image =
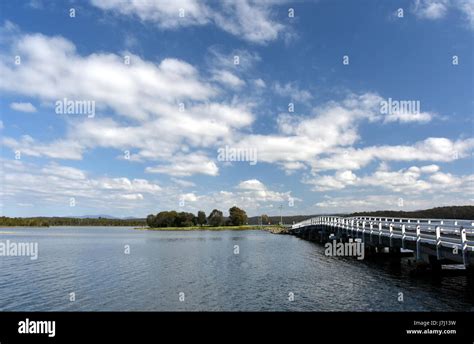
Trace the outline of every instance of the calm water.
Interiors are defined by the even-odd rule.
[[[154,310],[158,311],[191,310],[247,310],[251,311],[272,310],[326,311],[408,311],[453,310],[470,311],[474,309],[473,282],[463,276],[438,278],[409,278],[406,269],[390,268],[388,264],[324,256],[324,247],[290,236],[273,235],[262,231],[184,232],[155,232],[134,230],[129,228],[57,227],[48,229],[34,228],[0,228],[0,242],[37,242],[39,246],[39,258],[33,261],[28,257],[0,257],[0,310],[33,311],[109,311]],[[69,302],[69,292],[76,292],[76,302]],[[399,291],[404,294],[404,302],[397,301]],[[130,254],[124,254],[124,245],[130,245]],[[234,244],[239,246],[239,255],[234,254]],[[294,302],[288,300],[290,291],[294,296]],[[184,292],[184,302],[180,302],[179,295]]]

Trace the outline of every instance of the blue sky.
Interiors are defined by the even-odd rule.
[[[473,204],[473,172],[474,0],[343,1],[339,0],[301,1],[270,0],[262,1],[128,1],[110,0],[34,2],[3,1],[0,7],[0,55],[2,196],[1,209],[5,216],[108,214],[118,216],[141,216],[169,209],[188,211],[226,209],[236,204],[251,214],[278,214],[280,204],[285,214],[313,214],[381,209],[413,210],[436,206]],[[55,106],[66,98],[72,105],[89,104],[94,113],[77,107],[63,113]],[[219,149],[242,153],[243,161],[219,156]],[[418,104],[420,108],[395,109],[395,103]],[[391,98],[389,111],[382,110]]]

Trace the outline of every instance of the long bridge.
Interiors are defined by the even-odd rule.
[[[431,266],[433,271],[440,271],[442,265],[455,264],[463,264],[471,273],[474,268],[474,220],[432,219],[373,217],[355,217],[319,216],[295,224],[290,228],[290,233],[307,240],[323,243],[332,242],[359,242],[364,244],[363,248],[368,254],[388,251],[396,256],[400,256],[401,252],[412,252],[417,261],[427,263],[426,266]]]

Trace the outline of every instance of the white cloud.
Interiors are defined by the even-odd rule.
[[[433,165],[428,165],[420,167],[421,172],[424,173],[434,173],[440,170],[438,165],[432,164]]]
[[[424,166],[420,167],[414,166],[396,171],[390,171],[386,165],[382,164],[376,171],[368,175],[358,177],[351,171],[337,171],[334,176],[328,175],[323,176],[317,175],[304,178],[303,182],[307,184],[313,185],[313,191],[322,191],[339,190],[351,187],[360,189],[368,187],[372,190],[376,189],[387,190],[404,195],[425,193],[446,192],[465,192],[474,191],[474,186],[472,182],[474,175],[455,176],[451,174],[447,173],[438,172],[439,167],[435,165]],[[461,185],[465,186],[461,189]]]
[[[470,0],[414,0],[414,4],[413,8],[414,12],[418,17],[427,19],[432,20],[438,20],[444,18],[451,9],[455,9],[461,13],[466,21],[467,25],[470,29],[474,30],[474,1]]]
[[[470,0],[459,0],[456,4],[458,8],[463,14],[467,22],[469,27],[474,30],[474,1]]]
[[[34,205],[35,207],[52,206],[56,212],[69,213],[71,209],[69,205],[70,198],[74,197],[77,207],[83,211],[91,211],[123,216],[127,210],[134,216],[142,216],[164,210],[177,208],[178,202],[185,201],[182,211],[190,211],[195,213],[199,210],[211,211],[214,207],[226,212],[232,205],[237,205],[248,211],[250,215],[255,215],[262,211],[271,209],[273,203],[277,202],[288,201],[290,193],[270,190],[258,180],[243,182],[242,186],[253,184],[254,188],[240,188],[238,184],[235,192],[223,190],[219,191],[210,191],[203,195],[187,190],[183,192],[173,187],[162,187],[151,181],[144,179],[132,179],[124,177],[109,177],[103,176],[93,177],[85,171],[73,167],[56,164],[50,164],[43,167],[20,160],[2,160],[4,175],[5,186],[2,190],[2,198],[9,204],[21,203]],[[300,202],[298,198],[294,197],[294,202]]]
[[[347,169],[356,170],[364,167],[372,161],[376,159],[383,161],[424,161],[449,162],[468,157],[471,151],[474,147],[474,139],[469,139],[453,141],[446,138],[428,138],[422,141],[416,142],[412,145],[377,146],[360,148],[361,149],[348,148],[336,150],[328,157],[319,159],[312,164],[313,170],[317,171],[330,170]]]
[[[198,198],[194,193],[187,193],[182,195],[181,196],[181,200],[185,201],[186,202],[195,202],[199,199]]]
[[[265,43],[277,39],[279,35],[285,28],[283,24],[276,22],[270,18],[271,6],[272,2],[266,1],[239,0],[241,1],[224,1],[222,8],[222,12],[214,12],[214,20],[217,25],[226,31],[237,36],[240,36],[251,42],[258,43]]]
[[[452,175],[450,173],[446,173],[438,172],[429,177],[430,181],[440,184],[448,184],[453,186],[453,184],[457,184],[458,182],[457,178],[456,178]]]
[[[287,98],[293,101],[301,102],[306,103],[312,99],[312,96],[310,92],[306,90],[302,90],[294,83],[287,83],[283,85],[277,82],[273,87],[274,91],[279,95]]]
[[[260,88],[264,88],[266,87],[266,83],[260,78],[258,79],[256,79],[253,81],[255,86]]]
[[[164,29],[173,29],[181,26],[202,25],[209,23],[210,9],[200,1],[196,0],[171,0],[149,1],[134,1],[112,0],[91,0],[92,4],[104,10],[113,11],[123,15],[133,15],[144,21],[154,22]],[[180,9],[184,10],[184,15],[180,16]]]
[[[193,0],[136,1],[126,2],[119,0],[91,0],[92,4],[102,9],[123,15],[133,15],[146,22],[151,22],[164,29],[174,29],[180,27],[202,25],[213,23],[223,30],[250,42],[262,44],[275,40],[286,27],[272,19],[272,7],[283,1],[255,1],[251,0],[225,1],[218,3]],[[213,9],[209,8],[212,3]]]
[[[212,82],[212,78],[206,81],[194,67],[184,61],[168,58],[156,64],[131,54],[130,65],[125,64],[122,56],[105,53],[98,53],[85,56],[79,55],[71,42],[61,37],[49,37],[39,34],[17,34],[17,39],[12,43],[11,50],[22,55],[22,68],[15,68],[9,62],[10,56],[2,56],[0,62],[0,90],[35,97],[47,104],[64,98],[95,101],[97,115],[94,119],[80,118],[70,118],[65,115],[57,115],[68,122],[67,137],[48,143],[38,142],[30,136],[24,136],[21,140],[5,137],[2,143],[29,156],[69,159],[81,159],[85,149],[101,147],[132,151],[132,161],[154,160],[171,161],[175,155],[185,147],[208,148],[223,140],[230,140],[239,129],[247,127],[253,123],[254,117],[250,109],[251,103],[230,93],[229,100]],[[253,64],[258,56],[240,50],[242,66]],[[217,166],[205,163],[203,173],[217,176]],[[115,119],[104,117],[110,110],[117,115]],[[223,69],[221,76],[229,77],[231,73]]]
[[[123,195],[119,195],[119,196],[121,199],[134,201],[135,200],[143,200],[144,198],[142,194],[125,194]]]
[[[55,176],[67,179],[83,180],[86,178],[86,174],[83,171],[76,168],[64,166],[61,166],[57,164],[53,163],[45,167],[41,170],[43,173],[51,176]]]
[[[259,181],[260,180],[254,179],[250,179],[252,180],[247,180],[239,183],[238,187],[241,189],[246,190],[264,190],[265,188],[264,184]]]
[[[32,113],[37,111],[36,107],[32,104],[28,102],[14,102],[10,104],[10,108],[16,111]]]
[[[359,141],[358,126],[365,121],[370,123],[383,122],[386,117],[380,111],[380,104],[383,98],[373,92],[359,95],[351,94],[339,102],[333,101],[314,108],[310,116],[283,113],[278,116],[277,123],[280,134],[258,135],[249,135],[242,137],[238,145],[256,148],[258,152],[259,162],[277,163],[284,167],[288,166],[290,172],[296,168],[301,169],[303,164],[311,165],[314,170],[335,169],[358,169],[376,158],[383,160],[420,160],[451,161],[455,150],[464,156],[466,151],[471,144],[468,140],[454,143],[444,138],[429,138],[412,146],[392,146],[368,147],[356,150],[350,147]],[[332,153],[330,157],[324,156]]]
[[[124,177],[120,178],[101,178],[96,181],[92,182],[93,185],[101,189],[122,190],[129,192],[140,192],[153,193],[161,191],[161,187],[159,185],[151,183],[144,179],[130,179]]]
[[[241,199],[246,200],[253,203],[258,202],[278,202],[287,201],[290,196],[290,192],[281,193],[279,192],[269,190],[262,182],[256,179],[251,179],[249,180],[243,181],[238,184],[237,189],[239,189],[238,195]],[[294,198],[295,201],[300,199]]]
[[[190,181],[176,178],[171,178],[172,181],[176,184],[182,187],[187,188],[191,187],[195,187],[196,185],[195,183]]]
[[[0,67],[1,89],[39,98],[44,101],[54,102],[63,98],[94,101],[99,109],[110,108],[122,115],[134,119],[145,119],[151,116],[173,116],[178,109],[177,102],[188,100],[206,100],[217,93],[210,85],[201,81],[197,70],[186,62],[170,58],[162,60],[158,65],[144,60],[130,53],[131,61],[130,65],[125,65],[123,57],[113,54],[94,54],[84,57],[77,54],[74,45],[69,41],[61,37],[49,37],[39,34],[21,35],[11,49],[22,56],[22,68],[16,68],[7,62],[7,56],[3,56]]]
[[[135,201],[144,200],[146,195],[152,198],[159,196],[163,190],[160,186],[145,179],[131,179],[124,177],[111,178],[107,177],[91,177],[84,171],[73,167],[56,164],[49,164],[43,167],[31,163],[27,163],[20,160],[3,160],[4,178],[3,197],[7,199],[15,199],[25,203],[30,203],[38,205],[52,204],[58,209],[68,208],[71,196],[80,204],[90,207],[96,207],[112,209],[131,206],[127,201]]]
[[[337,190],[345,188],[346,186],[354,184],[358,179],[356,175],[352,171],[346,170],[348,171],[339,171],[333,176],[325,176],[315,175],[311,178],[303,179],[303,182],[307,184],[313,185],[312,191],[320,191]]]
[[[449,4],[449,0],[415,0],[415,5],[414,10],[417,15],[423,18],[432,19],[438,19],[443,17],[447,14]]]
[[[230,72],[226,71],[215,71],[212,79],[224,85],[234,88],[239,88],[244,86],[245,85],[245,81],[244,81],[235,75]]]
[[[164,165],[159,165],[152,167],[146,168],[146,172],[153,173],[162,173],[171,175],[176,176],[189,176],[193,174],[204,174],[214,176],[218,175],[219,171],[217,166],[214,161],[210,160],[207,156],[201,154],[197,154],[183,155],[175,156],[170,164]]]
[[[36,141],[31,137],[27,135],[23,135],[20,141],[6,137],[1,142],[7,147],[11,148],[15,151],[19,151],[21,155],[26,155],[36,157],[40,157],[42,156],[57,159],[67,159],[78,160],[82,159],[82,154],[83,148],[78,143],[64,140],[57,140],[47,144],[43,144]]]
[[[402,123],[417,122],[423,123],[430,122],[434,115],[428,112],[412,113],[397,112],[396,112],[388,114],[385,118],[385,122],[397,122],[397,121]]]

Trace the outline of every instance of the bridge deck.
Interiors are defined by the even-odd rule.
[[[461,263],[468,267],[474,265],[474,226],[474,221],[447,219],[425,219],[403,218],[371,217],[350,217],[322,216],[309,219],[293,225],[290,230],[297,235],[305,234],[309,232],[316,232],[322,235],[336,234],[359,239],[369,246],[393,247],[413,250],[416,254],[417,259],[430,261],[433,256],[444,263]]]

